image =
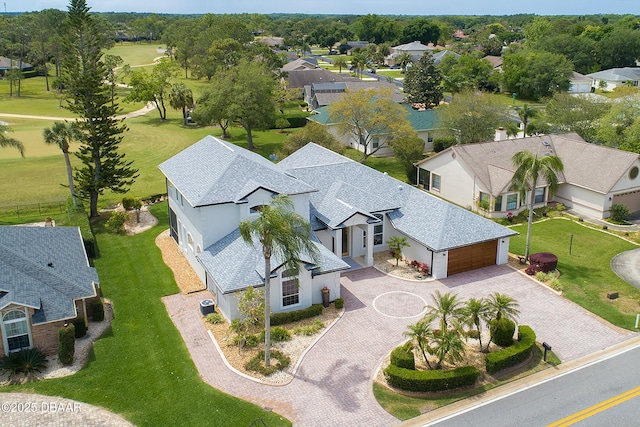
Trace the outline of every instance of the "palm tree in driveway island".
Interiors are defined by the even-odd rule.
[[[519,193],[521,200],[525,200],[529,191],[529,210],[525,254],[525,260],[529,261],[531,230],[533,215],[533,208],[535,201],[535,190],[537,185],[539,185],[539,179],[546,181],[549,189],[549,197],[553,196],[556,192],[558,187],[558,179],[557,174],[563,171],[564,167],[560,158],[554,155],[544,155],[540,156],[525,150],[515,153],[511,159],[516,169],[511,181],[511,188]]]
[[[255,245],[260,244],[265,263],[264,275],[265,287],[264,297],[265,301],[265,365],[270,367],[270,316],[271,306],[270,302],[271,260],[273,256],[284,262],[285,271],[292,270],[299,272],[301,256],[305,255],[310,256],[315,264],[319,264],[319,251],[310,237],[310,223],[295,211],[293,203],[289,197],[284,195],[279,195],[273,198],[269,205],[263,205],[259,210],[259,216],[254,219],[249,218],[242,221],[239,226],[240,234],[243,240],[249,244]]]

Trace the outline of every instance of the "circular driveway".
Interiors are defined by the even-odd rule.
[[[426,311],[425,307],[427,303],[422,297],[414,293],[399,291],[392,291],[381,294],[373,300],[373,306],[377,312],[389,317],[410,319],[424,314]]]
[[[611,261],[611,268],[620,278],[640,290],[640,248],[637,249],[629,250],[616,255]]]

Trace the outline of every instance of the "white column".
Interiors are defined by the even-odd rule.
[[[373,236],[374,228],[373,224],[367,224],[366,229],[366,244],[365,265],[366,267],[373,266],[374,262],[373,257]]]
[[[328,230],[333,237],[334,239],[334,244],[333,251],[335,255],[341,258],[342,256],[342,230],[340,229],[332,230],[328,229]]]

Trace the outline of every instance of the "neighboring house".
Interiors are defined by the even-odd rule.
[[[567,93],[591,93],[593,83],[591,78],[581,74],[574,71],[570,78],[570,87]]]
[[[435,48],[425,45],[418,41],[413,42],[397,46],[391,47],[389,55],[385,57],[385,64],[389,66],[396,65],[400,65],[396,63],[396,58],[403,53],[408,53],[412,58],[414,62],[418,62],[419,59],[423,56],[425,52],[431,52]]]
[[[311,108],[315,109],[329,105],[341,99],[348,90],[354,92],[363,89],[371,89],[378,90],[382,88],[387,88],[391,90],[393,100],[398,103],[404,101],[405,95],[398,86],[388,82],[382,81],[365,81],[358,79],[345,78],[343,81],[336,80],[332,82],[317,82],[304,87],[304,99]]]
[[[283,78],[287,83],[287,88],[305,89],[315,83],[323,83],[340,82],[350,80],[355,80],[348,74],[338,74],[322,68],[318,68],[316,69],[306,69],[290,71],[286,73],[286,77]]]
[[[488,55],[484,57],[481,59],[487,60],[492,65],[494,70],[502,70],[503,60],[504,59],[500,56]]]
[[[442,128],[438,119],[438,111],[433,109],[417,110],[406,104],[401,104],[407,111],[407,118],[415,131],[425,144],[424,152],[429,152],[433,151],[433,140],[439,133]],[[310,115],[307,119],[321,124],[326,126],[327,130],[337,138],[342,144],[360,151],[364,152],[365,147],[356,140],[350,135],[342,134],[339,129],[339,124],[331,120],[330,113],[330,106],[315,109],[316,114]],[[370,145],[367,149],[371,151],[377,148],[382,141],[391,135],[375,135]],[[393,150],[389,147],[380,149],[373,155],[377,157],[388,156],[393,155]]]
[[[270,47],[277,47],[282,46],[283,42],[283,38],[281,37],[266,37],[256,40],[257,42],[265,44]]]
[[[280,194],[289,195],[297,212],[305,218],[310,218],[309,194],[318,191],[314,187],[292,176],[270,161],[257,154],[227,142],[208,136],[164,162],[159,167],[167,179],[167,189],[169,201],[170,232],[199,277],[214,296],[216,306],[227,319],[238,318],[238,292],[249,287],[264,286],[264,260],[260,246],[247,245],[240,236],[238,226],[242,220],[259,216],[260,207],[269,203],[273,196]],[[340,296],[339,272],[350,267],[321,245],[312,235],[322,256],[320,265],[314,265],[308,257],[302,260],[299,271],[290,273],[283,268],[284,260],[272,259],[272,289],[271,302],[274,312],[296,310],[321,302],[321,289],[325,286],[330,289],[332,300]]]
[[[453,55],[457,60],[460,56],[460,55],[447,49],[443,50],[433,54],[434,64],[437,65],[441,63],[443,58],[446,56]]]
[[[458,29],[453,33],[453,37],[456,41],[460,41],[464,39],[467,39],[469,36],[464,33],[462,29]]]
[[[300,58],[288,63],[281,67],[281,71],[286,72],[302,70],[314,70],[319,68],[318,65],[311,62],[305,59]]]
[[[68,323],[81,319],[86,323],[92,300],[99,298],[99,280],[95,269],[89,265],[79,227],[70,227],[0,226],[0,313],[1,329],[0,352],[5,355],[25,348],[36,348],[48,355],[56,354],[58,350],[58,329]]]
[[[406,237],[410,246],[402,250],[404,257],[426,263],[431,267],[432,276],[439,279],[464,271],[507,262],[509,241],[510,237],[517,234],[511,230],[366,166],[313,143],[309,143],[277,164],[289,174],[314,186],[318,191],[309,194],[311,223],[320,241],[337,255],[355,258],[367,266],[373,265],[373,253],[389,250],[386,241],[393,236]]]
[[[435,278],[489,265],[506,263],[510,237],[517,233],[315,144],[310,143],[279,163],[274,164],[255,153],[216,138],[208,136],[161,164],[160,168],[166,177],[169,202],[170,232],[196,272],[214,296],[219,311],[229,319],[238,318],[238,292],[249,287],[264,286],[264,260],[260,247],[245,243],[239,235],[238,225],[243,219],[257,217],[260,208],[278,194],[289,195],[298,213],[310,220],[312,236],[321,254],[321,262],[316,266],[305,255],[298,272],[284,271],[283,260],[272,259],[272,306],[274,312],[301,309],[321,301],[321,288],[329,287],[332,300],[340,296],[340,272],[350,267],[341,257],[348,257],[365,266],[373,266],[373,253],[388,249],[386,242],[390,236],[406,236],[411,246],[403,251],[406,257],[428,263]]]
[[[23,61],[20,67],[20,62],[17,60],[12,60],[6,57],[0,56],[0,76],[5,76],[6,72],[11,69],[16,69],[21,68],[21,71],[25,72],[26,71],[31,71],[35,68],[30,64]]]
[[[342,43],[339,47],[339,50],[341,54],[343,54],[352,55],[354,49],[362,49],[368,46],[373,43],[366,41],[347,41],[346,43]]]
[[[539,182],[536,191],[534,208],[545,206],[551,200],[562,203],[577,214],[597,218],[606,218],[610,216],[610,209],[613,204],[624,204],[633,212],[640,212],[640,179],[638,175],[640,164],[638,154],[619,150],[586,142],[575,133],[535,136],[524,138],[454,146],[418,163],[418,182],[427,190],[463,207],[474,210],[482,210],[485,215],[493,218],[506,216],[510,212],[514,215],[527,208],[528,200],[521,200],[518,193],[511,189],[511,179],[516,169],[511,160],[515,153],[526,150],[539,155],[557,155],[564,163],[564,172],[558,174],[559,184],[557,194],[550,199],[547,182]]]
[[[638,87],[640,79],[640,67],[626,67],[622,68],[614,68],[585,75],[593,80],[592,86],[596,89],[603,89],[609,91],[613,90],[616,87],[631,83],[632,86]]]

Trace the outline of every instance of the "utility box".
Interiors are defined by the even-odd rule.
[[[213,300],[211,299],[205,299],[207,300],[202,300],[200,303],[200,311],[202,316],[206,316],[207,315],[215,312],[215,305]]]

